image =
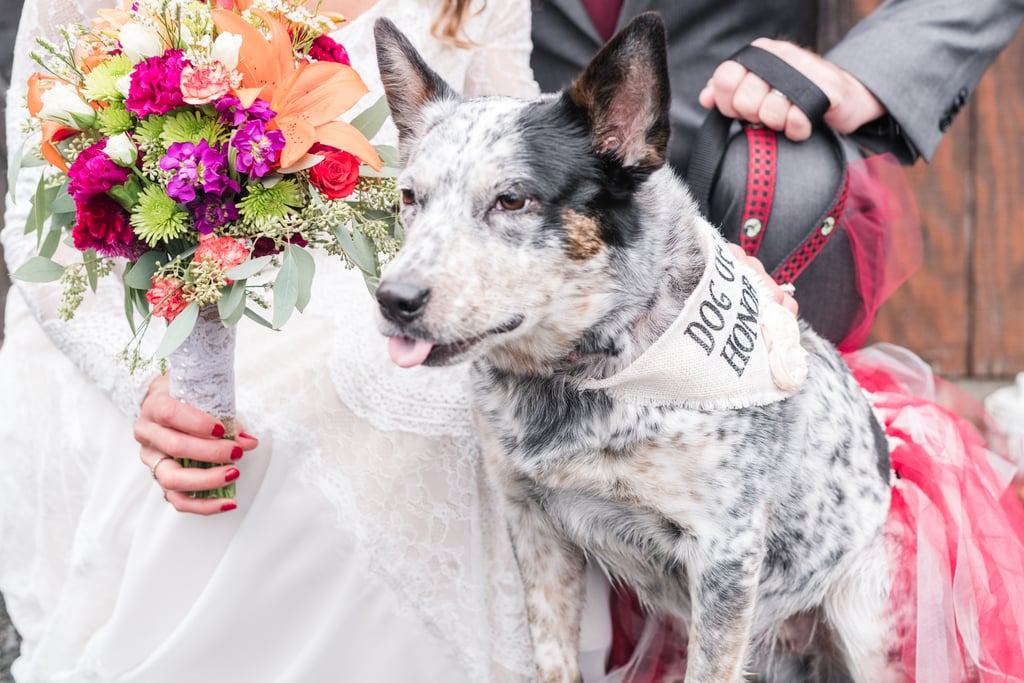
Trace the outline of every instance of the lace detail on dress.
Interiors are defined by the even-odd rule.
[[[11,290],[24,298],[33,315],[58,348],[127,415],[137,415],[141,401],[151,381],[158,373],[154,365],[131,373],[119,354],[131,340],[131,332],[124,315],[123,290],[117,275],[101,279],[97,292],[89,292],[71,321],[62,321],[59,316],[62,287],[59,283],[31,283],[15,280]],[[115,6],[112,0],[41,0],[25,3],[15,47],[11,86],[8,92],[6,122],[10,154],[20,149],[23,136],[20,131],[28,116],[25,106],[26,81],[37,65],[29,58],[37,36],[58,40],[57,27],[82,21],[95,15],[97,8]],[[7,201],[4,229],[0,235],[9,272],[13,272],[36,253],[35,236],[23,234],[25,222],[42,168],[22,168],[12,194],[16,201]],[[159,324],[151,330],[142,351],[145,357],[151,356],[162,333]],[[81,257],[72,249],[62,244],[55,257],[59,262],[70,263]]]

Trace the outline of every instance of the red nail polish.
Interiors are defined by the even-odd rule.
[[[212,431],[212,436],[216,438],[220,438],[224,436],[225,432],[225,427],[220,424],[216,424]]]
[[[230,482],[236,479],[240,476],[240,471],[237,469],[232,467],[227,469],[225,475],[225,481]]]
[[[240,431],[242,432],[239,432],[238,436],[249,439],[256,440],[256,437],[253,436],[244,431]]]
[[[227,502],[221,505],[221,511],[228,511],[233,510],[237,508],[237,504],[233,502]]]
[[[231,456],[230,456],[232,460],[236,460],[241,459],[244,453],[241,447],[237,446],[232,448]]]

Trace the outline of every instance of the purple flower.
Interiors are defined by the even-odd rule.
[[[129,175],[129,170],[119,165],[110,159],[105,152],[106,139],[103,139],[82,151],[70,166],[68,173],[70,180],[68,191],[77,201],[84,201],[97,195],[102,194],[114,187],[125,183]]]
[[[180,88],[181,72],[188,63],[181,50],[166,50],[163,55],[149,58],[137,64],[131,74],[129,92],[125,102],[126,109],[142,118],[150,114],[163,114],[185,104]]]
[[[186,142],[171,143],[166,155],[158,162],[162,169],[176,172],[167,185],[167,195],[179,202],[187,203],[195,201],[197,188],[201,188],[205,193],[220,196],[227,190],[238,191],[239,185],[228,176],[227,152],[221,144],[211,147],[206,140],[202,140],[197,144]]]
[[[266,130],[265,124],[258,120],[251,120],[238,130],[230,143],[238,152],[235,162],[239,172],[248,172],[251,180],[262,177],[270,171],[271,165],[277,161],[280,152],[285,145],[285,139],[283,133],[278,130]]]
[[[249,108],[243,107],[238,99],[232,96],[225,96],[215,102],[215,108],[221,115],[220,122],[234,127],[238,127],[248,120],[270,121],[277,113],[271,109],[267,101],[257,98]]]
[[[226,201],[215,195],[207,195],[203,200],[191,206],[196,228],[201,234],[210,234],[215,229],[230,221],[238,219],[239,213],[234,202]]]

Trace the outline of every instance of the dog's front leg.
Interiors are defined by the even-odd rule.
[[[546,516],[530,500],[510,503],[507,513],[514,547],[524,583],[528,621],[540,683],[576,683],[582,680],[578,662],[580,621],[584,595],[585,560],[581,552],[559,536]]]
[[[689,644],[686,683],[735,683],[742,680],[748,652],[751,625],[760,566],[760,553],[751,553],[729,558],[718,558],[707,563],[691,576],[692,624]]]

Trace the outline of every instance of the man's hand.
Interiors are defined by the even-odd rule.
[[[787,138],[796,141],[807,139],[811,135],[812,126],[806,115],[781,93],[737,62],[729,60],[719,65],[699,96],[700,104],[708,109],[715,105],[725,116],[762,124],[767,127],[784,133]],[[883,115],[886,110],[866,87],[851,75],[818,55],[786,41],[758,38],[752,44],[776,55],[799,71],[821,89],[832,104],[824,116],[824,121],[841,134],[851,133],[862,125]]]

